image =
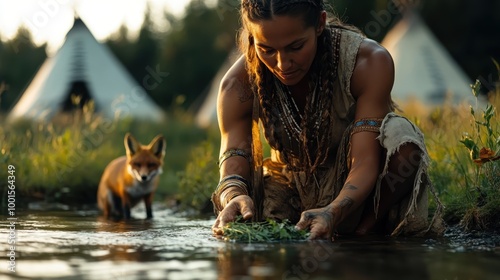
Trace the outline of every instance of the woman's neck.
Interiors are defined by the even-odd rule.
[[[290,93],[298,107],[301,112],[305,111],[304,110],[305,104],[306,106],[307,97],[310,93],[313,90],[310,88],[309,79],[308,75],[306,75],[300,82],[292,86],[288,86]]]

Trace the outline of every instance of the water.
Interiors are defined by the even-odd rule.
[[[359,238],[342,238],[334,242],[308,242],[253,244],[224,242],[211,236],[210,228],[214,218],[188,218],[173,214],[167,209],[156,209],[154,219],[150,221],[140,220],[146,214],[139,208],[132,213],[138,219],[127,222],[113,222],[101,219],[96,211],[42,211],[28,210],[29,214],[19,216],[16,227],[17,242],[16,247],[16,273],[7,271],[8,264],[5,252],[9,252],[6,231],[2,230],[2,261],[0,278],[51,279],[443,279],[457,280],[468,279],[500,279],[500,243],[498,237],[470,235],[450,231],[447,237],[439,240],[425,239],[394,239],[381,237]],[[8,229],[7,217],[3,217],[1,226]]]

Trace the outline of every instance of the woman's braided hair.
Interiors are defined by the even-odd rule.
[[[241,20],[243,24],[239,40],[240,49],[246,58],[246,67],[253,90],[257,95],[261,106],[263,122],[268,124],[265,131],[266,137],[270,142],[271,146],[281,152],[286,164],[290,163],[291,155],[283,149],[283,144],[278,141],[283,133],[281,123],[273,107],[273,102],[277,97],[274,88],[274,78],[272,74],[257,56],[254,45],[254,40],[249,23],[265,20],[269,20],[278,15],[301,16],[306,27],[316,27],[319,23],[321,12],[327,10],[323,0],[242,0],[241,7]],[[314,83],[321,77],[320,85],[322,89],[319,108],[311,108],[311,102],[307,101],[301,125],[302,129],[302,146],[298,155],[299,162],[306,164],[305,170],[310,174],[328,158],[331,134],[327,132],[333,121],[333,115],[331,111],[334,88],[333,82],[336,77],[336,65],[334,65],[332,42],[332,33],[327,27],[318,39],[318,47],[311,71],[310,83]],[[344,24],[336,17],[330,17],[329,28],[341,28],[360,32],[353,27]],[[316,133],[312,130],[317,120],[312,118],[317,109],[321,109],[321,133]]]

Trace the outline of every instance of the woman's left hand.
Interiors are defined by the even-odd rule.
[[[296,228],[300,230],[309,229],[310,233],[309,240],[321,239],[328,239],[333,241],[333,236],[335,229],[336,225],[335,221],[339,218],[335,214],[334,208],[331,204],[322,208],[312,209],[302,212],[300,221],[296,224]]]

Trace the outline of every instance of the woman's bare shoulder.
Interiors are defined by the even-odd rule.
[[[218,117],[221,128],[229,127],[231,124],[236,123],[240,120],[247,120],[251,119],[252,106],[253,102],[253,93],[248,78],[245,66],[245,57],[240,57],[225,74],[221,81],[220,86],[217,104]]]
[[[364,91],[373,84],[378,84],[378,85],[389,89],[389,93],[394,81],[394,63],[391,55],[385,48],[375,41],[367,38],[364,38],[361,44],[357,56],[356,62],[351,80],[351,85],[352,93],[355,97]]]
[[[221,97],[234,99],[236,96],[240,102],[244,103],[252,99],[253,95],[251,89],[245,65],[245,58],[246,57],[242,56],[236,60],[236,61],[230,68],[226,73],[222,79],[220,85],[220,93]],[[225,95],[230,95],[229,97]]]

